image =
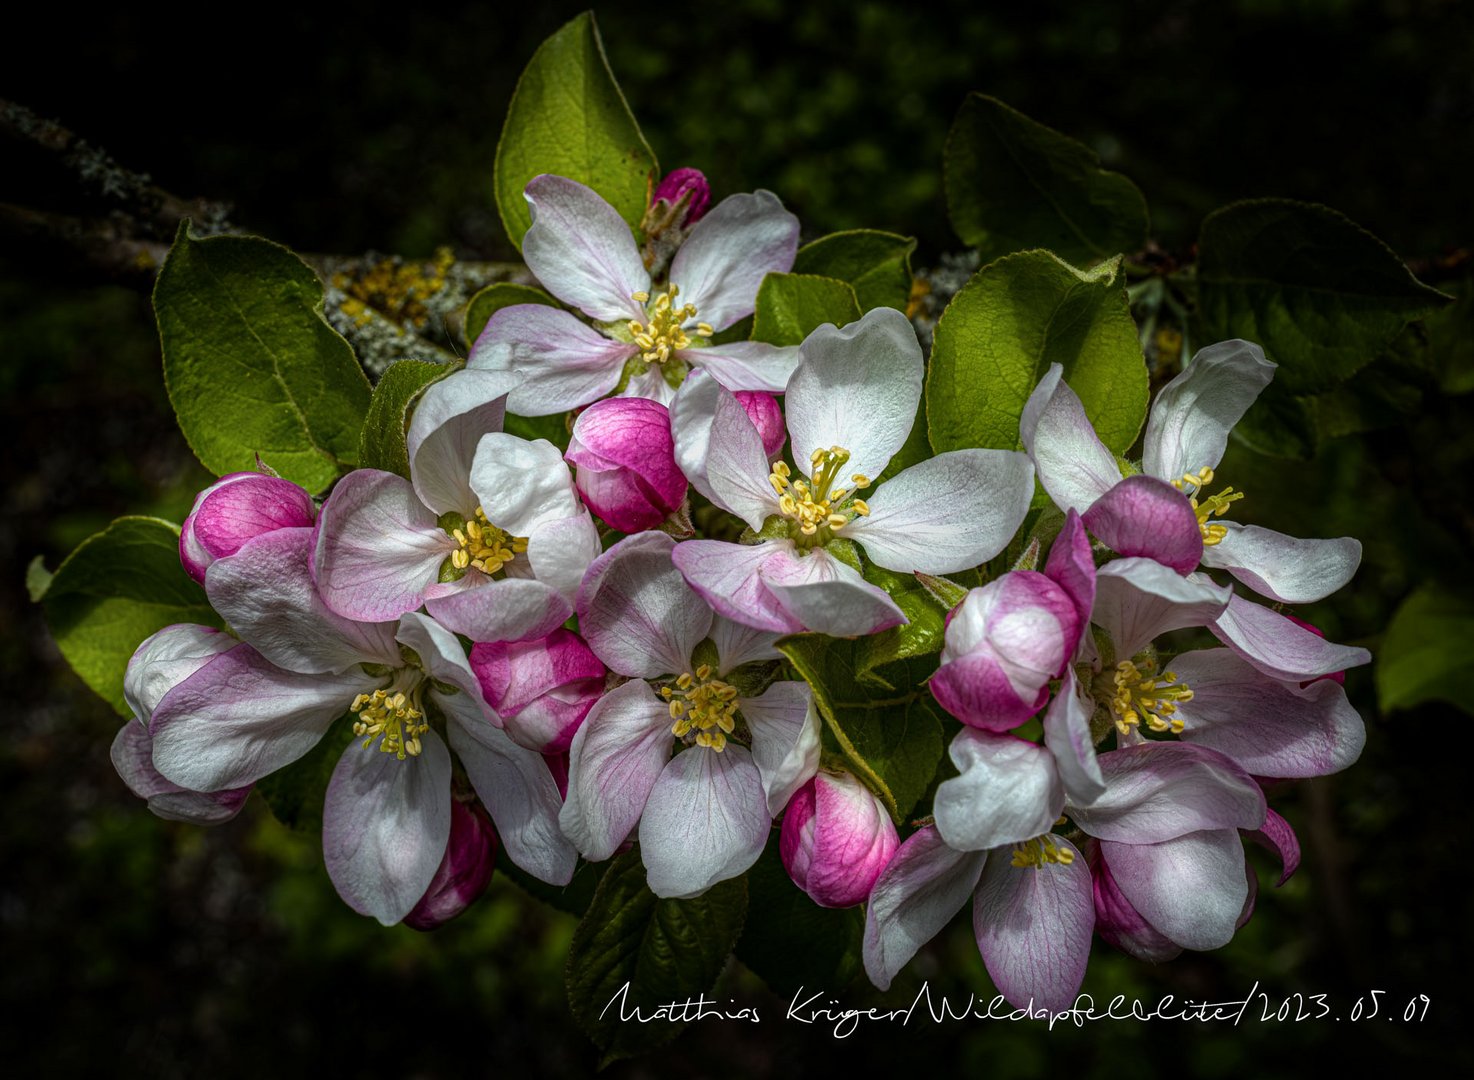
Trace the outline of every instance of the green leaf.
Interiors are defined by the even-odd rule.
[[[27,566],[25,578],[25,583],[29,598],[33,603],[40,602],[49,588],[53,575],[50,571],[46,569],[43,556],[36,554]]]
[[[1410,595],[1398,610],[1387,629],[1374,669],[1379,705],[1383,712],[1410,708],[1434,700],[1450,703],[1466,713],[1474,714],[1474,702],[1469,683],[1469,642],[1474,639],[1474,602],[1431,582]]]
[[[464,336],[468,347],[474,344],[493,314],[504,307],[522,304],[538,304],[554,307],[560,306],[549,294],[537,287],[507,282],[499,282],[487,286],[476,293],[468,303],[464,325]]]
[[[276,819],[293,830],[308,833],[321,833],[326,792],[332,774],[345,750],[350,751],[355,739],[352,724],[346,716],[334,722],[325,735],[306,755],[291,764],[260,779],[255,787]],[[362,753],[378,753],[376,748],[357,747]]]
[[[1206,342],[1240,337],[1258,343],[1279,366],[1274,382],[1293,394],[1313,393],[1330,388],[1376,358],[1408,322],[1442,306],[1452,299],[1418,281],[1387,245],[1339,213],[1323,206],[1282,199],[1263,199],[1236,203],[1209,214],[1201,227],[1197,273],[1199,310]]]
[[[592,12],[582,13],[557,31],[538,48],[517,84],[497,148],[494,169],[495,198],[507,234],[518,250],[532,219],[523,192],[530,179],[547,172],[586,184],[611,204],[634,227],[642,221],[658,165],[612,74]]]
[[[222,624],[208,603],[204,591],[182,568],[178,552],[179,529],[166,521],[146,517],[123,517],[81,543],[57,568],[41,600],[51,632],[63,655],[82,680],[124,716],[132,715],[123,697],[123,682],[128,661],[142,641],[164,627],[176,623],[193,623],[217,627]]]
[[[1454,288],[1456,303],[1426,317],[1430,365],[1440,387],[1449,394],[1464,394],[1474,390],[1474,281],[1465,278]]]
[[[556,909],[571,914],[581,916],[588,910],[599,882],[607,866],[600,864],[594,864],[579,860],[572,879],[567,886],[554,886],[539,880],[517,866],[503,852],[497,859],[496,872],[514,882],[528,894]]]
[[[908,617],[908,623],[860,639],[856,655],[861,676],[880,666],[898,660],[935,654],[942,650],[947,609],[923,587],[914,575],[896,573],[868,563],[863,572],[866,580],[884,589]]]
[[[503,431],[529,441],[543,439],[555,444],[559,449],[566,450],[570,441],[571,433],[566,414],[562,413],[539,417],[524,417],[507,413],[504,418]]]
[[[994,98],[974,93],[966,99],[949,133],[945,152],[944,173],[948,210],[955,231],[968,244],[978,248],[983,264],[1024,249],[1045,248],[1072,263],[1087,265],[1122,252],[1135,252],[1146,245],[1148,210],[1140,190],[1126,176],[1100,168],[1098,155],[1081,143],[1027,117]]]
[[[575,1020],[603,1052],[603,1064],[646,1051],[673,1039],[684,1024],[667,1021],[644,1023],[620,1020],[621,1007],[628,1014],[637,1006],[647,1018],[663,1004],[683,1001],[711,990],[741,932],[747,907],[747,886],[744,877],[720,882],[699,897],[683,900],[657,898],[645,885],[645,872],[638,850],[616,857],[599,884],[587,913],[573,935],[566,971],[568,997]]]
[[[931,446],[938,452],[974,447],[1020,449],[1019,422],[1025,403],[1052,363],[1062,363],[1065,381],[1079,397],[1100,439],[1115,453],[1122,456],[1136,439],[1147,410],[1148,375],[1116,259],[1088,271],[1076,270],[1046,251],[1031,251],[1008,256],[982,268],[951,301],[937,324],[925,390]]]
[[[1296,460],[1307,460],[1314,456],[1320,442],[1316,422],[1316,410],[1313,398],[1292,395],[1283,387],[1271,382],[1232,431],[1233,438],[1259,453],[1273,457]]]
[[[881,231],[861,229],[841,232],[822,237],[799,249],[792,270],[797,274],[824,276],[849,283],[854,288],[861,312],[885,305],[906,311],[912,286],[911,255],[917,245],[915,239]]]
[[[844,760],[846,766],[876,793],[897,823],[903,822],[930,783],[943,752],[941,726],[920,683],[928,672],[925,665],[913,666],[905,661],[865,674],[858,641],[829,638],[818,634],[799,634],[780,640],[777,646],[812,689],[816,705],[826,723],[827,741]]]
[[[826,323],[842,326],[859,318],[861,313],[854,288],[846,282],[827,277],[771,272],[764,277],[756,298],[752,340],[778,345],[798,345],[817,327]]]
[[[460,363],[438,363],[414,360],[402,360],[394,363],[384,372],[373,392],[361,434],[358,459],[360,467],[394,472],[406,478],[410,476],[406,440],[412,407],[426,388],[460,368]]]
[[[195,240],[183,223],[159,276],[153,297],[162,346],[166,387],[182,432],[200,461],[218,475],[255,468],[257,454],[283,477],[317,493],[356,462],[359,438],[371,388],[348,343],[323,320],[323,287],[314,273],[285,247],[255,237],[223,236]]]
[[[864,916],[861,908],[831,909],[820,907],[792,882],[780,859],[778,833],[774,833],[758,862],[747,872],[748,902],[756,917],[748,919],[735,949],[737,957],[779,995],[793,994],[800,986],[841,993],[860,973]]]

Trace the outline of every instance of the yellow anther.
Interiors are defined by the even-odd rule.
[[[851,481],[857,489],[863,489],[871,485],[871,480],[865,475],[860,473],[856,473],[851,476]]]
[[[1061,846],[1053,834],[1045,834],[1013,846],[1011,865],[1017,868],[1030,868],[1038,870],[1049,864],[1068,866],[1073,863],[1075,855],[1074,850]]]
[[[1205,486],[1213,481],[1214,471],[1205,467],[1194,473],[1186,473],[1179,479],[1172,482],[1174,486],[1188,496],[1189,502],[1196,515],[1204,545],[1211,546],[1218,544],[1228,535],[1228,529],[1222,524],[1209,522],[1209,517],[1222,515],[1232,503],[1244,497],[1244,493],[1235,491],[1229,487],[1210,497],[1199,499]]]
[[[650,295],[648,291],[641,290],[631,294],[632,298],[637,302],[643,304],[649,301]]]
[[[354,734],[364,738],[363,746],[367,747],[376,739],[381,739],[380,750],[386,753],[394,753],[399,760],[418,755],[423,748],[419,736],[430,730],[418,701],[421,683],[416,682],[412,695],[406,695],[402,690],[388,691],[380,689],[370,694],[359,694],[352,703],[351,710],[355,715]]]
[[[670,285],[648,308],[648,322],[632,319],[627,325],[632,340],[641,350],[642,359],[650,363],[663,363],[676,351],[690,347],[692,340],[684,328],[696,315],[696,309],[691,303],[677,307],[673,301],[679,291],[678,286]],[[710,337],[714,332],[708,324],[698,323],[693,332],[699,337]],[[641,304],[648,304],[650,300],[649,292],[642,291],[632,294],[632,299]]]
[[[450,556],[452,565],[458,569],[474,568],[488,574],[494,574],[514,560],[515,556],[526,551],[527,539],[510,537],[488,521],[482,508],[478,507],[473,518],[464,522],[463,526],[451,530],[450,535],[459,546]]]
[[[857,515],[862,516],[869,516],[871,511],[867,503],[863,500],[859,499],[852,500],[851,506]]]
[[[710,666],[703,664],[693,673],[682,673],[675,681],[675,689],[669,686],[662,688],[661,694],[669,703],[670,714],[675,721],[670,730],[675,737],[685,739],[694,732],[693,743],[720,752],[726,747],[726,736],[735,730],[738,705],[736,688],[714,677]]]
[[[779,460],[773,464],[772,469],[773,473],[786,479],[791,476],[791,468],[786,462]]]
[[[1154,664],[1148,660],[1137,662],[1127,660],[1119,662],[1114,678],[1116,689],[1110,702],[1118,731],[1125,734],[1143,722],[1153,731],[1179,733],[1185,729],[1185,722],[1176,715],[1178,704],[1192,700],[1193,692],[1186,684],[1178,683],[1176,673],[1168,672],[1158,675]]]

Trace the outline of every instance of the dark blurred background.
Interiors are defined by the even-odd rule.
[[[282,829],[255,799],[238,821],[212,832],[160,822],[122,788],[107,758],[119,719],[66,669],[21,583],[33,554],[53,567],[76,543],[122,512],[181,518],[206,476],[172,424],[147,295],[87,272],[41,245],[8,242],[0,254],[0,406],[10,462],[0,514],[5,728],[0,743],[0,1024],[14,1073],[452,1075],[584,1075],[596,1059],[564,1009],[561,972],[574,921],[530,900],[503,877],[467,916],[432,936],[379,928],[339,903],[320,866],[319,840]],[[802,218],[806,238],[860,225],[916,234],[920,267],[955,249],[941,192],[941,145],[965,92],[981,89],[1090,144],[1145,191],[1159,242],[1185,255],[1204,213],[1235,198],[1275,194],[1323,202],[1349,214],[1443,287],[1457,289],[1458,250],[1474,245],[1474,9],[1456,0],[1221,0],[1212,3],[1014,4],[737,0],[717,6],[598,6],[610,62],[663,165],[703,168],[719,194],[767,186]],[[491,198],[491,157],[516,76],[539,42],[584,5],[547,2],[452,11],[399,8],[233,8],[231,25],[153,9],[7,19],[0,51],[0,95],[59,121],[172,192],[232,202],[234,223],[307,252],[423,256],[446,244],[463,258],[511,258]],[[1396,1022],[1098,1025],[1079,1033],[1008,1024],[919,1025],[834,1041],[815,1029],[777,1022],[787,1003],[733,964],[719,994],[759,1008],[763,1025],[701,1024],[665,1052],[613,1068],[612,1075],[799,1075],[816,1066],[987,1070],[987,1076],[1300,1074],[1305,1052],[1321,1067],[1472,1063],[1460,996],[1470,949],[1464,764],[1469,708],[1437,703],[1382,717],[1366,670],[1347,686],[1369,723],[1367,752],[1351,771],[1274,796],[1307,848],[1304,870],[1279,891],[1263,858],[1258,915],[1229,947],[1153,969],[1097,945],[1086,989],[1100,996],[1241,998],[1257,980],[1272,997],[1325,992],[1343,1015],[1358,996],[1380,988]],[[1463,399],[1427,394],[1416,417],[1328,443],[1313,461],[1287,464],[1236,450],[1225,466],[1250,494],[1243,517],[1302,535],[1359,535],[1367,545],[1364,568],[1351,588],[1304,613],[1337,638],[1373,648],[1398,602],[1425,581],[1465,591],[1473,524],[1464,493],[1474,442]],[[939,992],[991,991],[963,919],[912,965]],[[0,201],[72,212],[55,178],[0,141]],[[1433,998],[1426,1022],[1402,1024],[1401,1009],[1420,992]],[[857,986],[837,996],[857,1006],[876,996]]]

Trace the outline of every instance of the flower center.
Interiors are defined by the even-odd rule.
[[[1219,493],[1202,500],[1198,497],[1206,486],[1213,481],[1214,471],[1204,466],[1197,474],[1186,473],[1179,479],[1172,482],[1174,487],[1186,494],[1197,518],[1204,545],[1211,546],[1221,543],[1228,531],[1224,525],[1209,522],[1209,517],[1222,515],[1232,503],[1244,497],[1244,493],[1235,491],[1230,487],[1225,488]]]
[[[1175,715],[1177,703],[1193,700],[1193,691],[1185,684],[1179,684],[1175,673],[1167,671],[1158,676],[1154,663],[1149,660],[1138,662],[1127,660],[1117,664],[1114,680],[1116,690],[1110,702],[1118,732],[1125,734],[1144,720],[1152,731],[1179,733],[1184,729],[1184,722]]]
[[[350,707],[356,718],[354,724],[354,735],[364,737],[363,747],[368,748],[376,738],[381,740],[379,749],[385,753],[394,753],[401,762],[408,756],[418,756],[423,748],[419,737],[430,729],[425,719],[421,700],[424,683],[417,672],[405,669],[396,678],[389,688],[376,690],[369,694],[359,694]]]
[[[721,752],[736,725],[737,689],[729,684],[713,677],[713,669],[704,663],[697,668],[694,676],[689,671],[680,675],[673,686],[661,687],[660,694],[668,703],[670,715],[673,719],[672,734],[678,738]]]
[[[1060,846],[1053,834],[1046,834],[1013,845],[1011,865],[1016,868],[1031,868],[1037,870],[1049,864],[1068,866],[1074,862],[1075,854],[1072,850]]]
[[[678,307],[674,303],[680,287],[672,284],[650,305],[650,293],[642,291],[632,294],[632,298],[642,304],[647,304],[648,323],[631,320],[627,325],[634,343],[642,349],[641,358],[648,363],[663,363],[677,350],[689,348],[693,342],[682,326],[695,317],[698,309],[688,303]],[[705,323],[697,323],[693,333],[699,338],[709,338],[714,334],[713,328]]]
[[[450,535],[459,543],[459,548],[451,554],[451,563],[458,571],[473,567],[489,575],[498,572],[517,555],[527,552],[527,538],[514,538],[490,524],[482,509],[478,505],[473,518],[450,530]]]
[[[832,487],[840,470],[850,457],[848,450],[836,446],[826,450],[816,448],[811,457],[811,480],[791,479],[792,471],[785,461],[774,462],[769,481],[779,497],[780,510],[793,524],[791,532],[796,529],[795,539],[801,547],[821,546],[833,538],[833,534],[856,516],[868,516],[870,509],[863,499],[854,498],[851,489]],[[856,472],[849,477],[856,490],[867,488],[872,480]]]

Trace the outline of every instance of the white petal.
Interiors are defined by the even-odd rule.
[[[550,293],[600,322],[644,318],[644,306],[631,298],[635,292],[649,292],[650,281],[629,226],[609,203],[587,186],[566,178],[546,174],[533,178],[524,192],[532,214],[532,224],[523,239],[522,252],[527,266]]]
[[[1052,757],[1044,747],[1007,735],[965,728],[954,737],[948,752],[961,774],[940,784],[933,803],[937,829],[948,845],[960,850],[984,850],[1029,839],[1051,830],[1065,803],[1064,790]]]
[[[1087,805],[1104,793],[1105,784],[1091,737],[1090,725],[1096,708],[1087,687],[1077,680],[1073,667],[1067,665],[1060,685],[1043,721],[1045,744],[1053,756],[1069,802]]]
[[[776,817],[796,791],[816,774],[821,753],[821,722],[808,684],[796,681],[776,682],[758,697],[739,699],[739,707],[752,735],[752,756],[761,777],[770,814]]]
[[[1101,843],[1102,854],[1121,893],[1150,925],[1181,947],[1197,950],[1220,948],[1232,939],[1247,896],[1245,859],[1239,834],[1232,829],[1195,832],[1158,844]]]
[[[135,717],[145,728],[149,724],[153,709],[169,691],[216,656],[238,644],[238,640],[214,628],[191,624],[174,624],[160,630],[142,642],[129,660],[124,679],[124,697]]]
[[[450,630],[478,642],[521,641],[544,637],[564,623],[574,611],[568,601],[552,587],[531,579],[515,578],[490,579],[476,571],[469,571],[460,584],[465,586],[427,598],[426,609],[434,619]]]
[[[669,406],[676,464],[692,485],[706,498],[721,505],[710,485],[707,468],[711,439],[711,430],[722,385],[704,370],[693,369]]]
[[[785,405],[795,465],[808,476],[812,451],[838,445],[852,455],[840,474],[845,480],[856,472],[875,480],[908,438],[921,396],[924,368],[921,350],[911,323],[899,310],[878,307],[840,330],[828,323],[813,331],[802,345],[803,359],[789,381]]]
[[[508,396],[506,408],[519,416],[539,416],[555,414],[590,403],[609,394],[618,383],[626,361],[638,353],[636,346],[607,338],[566,311],[541,304],[507,306],[494,313],[472,348],[467,361],[469,370],[513,376],[521,380]]]
[[[1232,594],[1231,588],[1217,586],[1206,575],[1196,574],[1185,577],[1150,558],[1134,557],[1113,560],[1098,568],[1092,621],[1106,631],[1114,644],[1118,661],[1129,659],[1157,637],[1172,630],[1210,625],[1224,610]]]
[[[1148,742],[1099,755],[1098,760],[1107,790],[1086,806],[1071,804],[1068,814],[1083,831],[1102,840],[1144,844],[1156,843],[1203,829],[1257,829],[1264,823],[1265,802],[1262,790],[1243,769],[1218,752],[1183,742]]]
[[[1280,602],[1296,604],[1315,602],[1338,590],[1351,580],[1361,562],[1362,547],[1358,540],[1348,537],[1336,539],[1299,539],[1263,528],[1223,522],[1228,532],[1218,544],[1204,546],[1203,565],[1225,570],[1260,594]]]
[[[718,388],[715,397],[715,410],[711,424],[705,471],[717,505],[734,513],[755,531],[761,529],[767,517],[779,512],[778,498],[769,480],[770,469],[760,434],[740,402],[726,388]]]
[[[468,480],[477,445],[484,434],[502,429],[507,395],[521,380],[515,375],[501,372],[460,370],[426,388],[415,407],[405,439],[415,493],[437,515],[452,511],[467,515],[473,514],[477,501]]]
[[[676,355],[688,364],[706,371],[717,381],[730,390],[764,391],[777,394],[783,393],[802,356],[799,346],[777,346],[757,341],[746,341],[679,351]]]
[[[623,539],[591,565],[578,594],[577,607],[581,634],[604,663],[620,674],[644,678],[679,674],[691,669],[691,653],[711,629],[711,607],[689,586],[670,558],[674,542],[666,533],[648,532]]]
[[[479,682],[468,661],[459,641],[451,631],[426,615],[416,612],[406,613],[398,626],[397,640],[411,649],[418,655],[422,666],[431,679],[456,687],[478,705],[479,713],[490,710],[483,699]]]
[[[602,550],[597,527],[586,510],[581,510],[570,517],[541,522],[529,535],[527,560],[536,579],[552,588],[571,603],[589,566]]]
[[[1053,363],[1027,401],[1021,416],[1020,431],[1023,446],[1034,462],[1038,480],[1059,508],[1084,513],[1092,504],[1121,480],[1121,472],[1114,456],[1104,445],[1096,434],[1077,395],[1063,380],[1063,367]]]
[[[718,615],[713,620],[710,636],[717,650],[719,674],[726,675],[743,664],[757,661],[781,659],[783,654],[774,647],[778,634],[753,628]]]
[[[870,515],[853,519],[843,530],[844,535],[860,542],[873,563],[898,572],[951,573],[977,566],[1001,552],[1015,534],[1029,508],[1033,492],[1033,466],[1026,455],[1012,451],[975,449],[946,452],[906,469],[882,484],[868,502]]]
[[[860,573],[822,549],[816,549],[805,556],[799,556],[787,547],[774,545],[779,550],[759,566],[759,577],[781,607],[806,629],[836,637],[856,637],[870,634],[907,622],[907,617],[884,590],[864,580]]]
[[[1183,371],[1163,388],[1152,405],[1143,441],[1143,468],[1148,474],[1170,481],[1204,468],[1215,469],[1222,458],[1230,431],[1273,378],[1275,365],[1267,360],[1260,346],[1241,340],[1230,340],[1201,349]]]
[[[420,755],[401,761],[393,754],[351,743],[346,747],[328,785],[323,813],[325,866],[336,890],[350,907],[387,925],[398,923],[423,897],[445,854],[450,832],[451,766],[449,753],[437,733],[425,734]]]
[[[570,470],[557,446],[543,439],[528,441],[506,433],[497,432],[484,435],[476,452],[471,474],[471,485],[487,518],[492,524],[515,537],[530,537],[539,526],[576,515],[582,509]]]
[[[666,767],[652,789],[640,823],[640,847],[650,890],[660,897],[685,898],[697,896],[715,884],[742,874],[755,863],[765,847],[772,822],[758,769],[746,748],[729,743],[721,753],[698,745],[678,754]]]
[[[790,271],[797,251],[799,220],[783,208],[780,200],[770,191],[760,190],[751,194],[735,194],[721,201],[700,220],[675,255],[670,268],[670,280],[680,287],[679,301],[696,306],[698,318],[720,331],[753,312],[759,286],[766,273]]]
[[[1226,609],[1210,627],[1217,637],[1259,670],[1273,678],[1294,682],[1304,681],[1368,663],[1371,655],[1364,649],[1337,644],[1326,640],[1268,608],[1234,596]]]

